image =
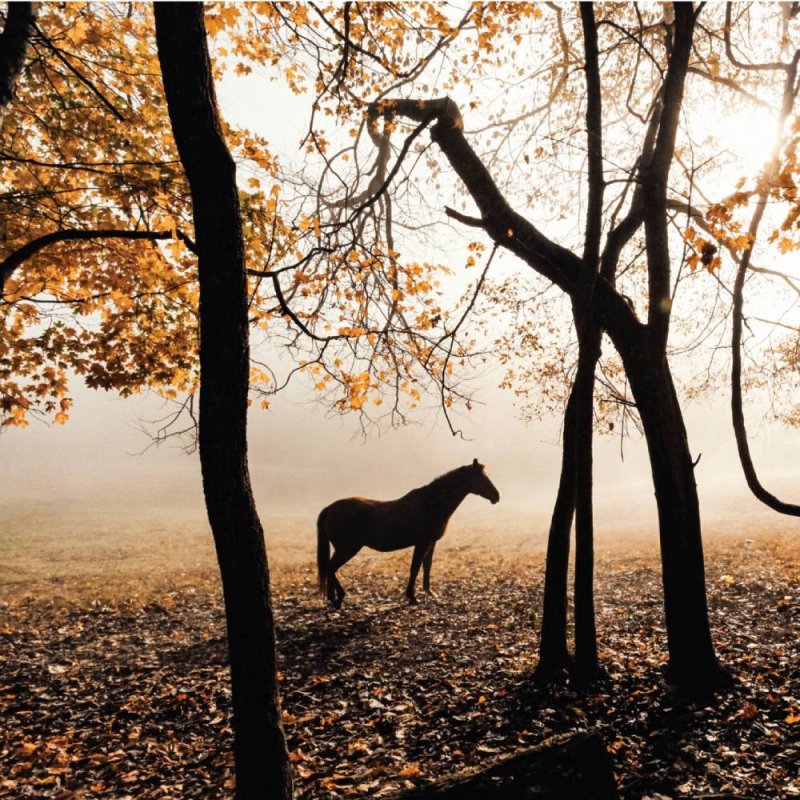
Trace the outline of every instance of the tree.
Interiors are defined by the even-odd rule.
[[[700,73],[713,83],[714,76],[706,64],[690,63],[691,48],[697,40],[692,10],[684,6],[671,18],[627,18],[611,11],[603,16],[605,58],[610,62],[629,45],[640,59],[649,59],[655,66],[645,113],[641,115],[639,156],[633,168],[615,180],[626,187],[605,202],[615,212],[605,217],[606,247],[597,244],[598,276],[588,279],[591,269],[579,258],[515,214],[463,132],[464,120],[454,103],[446,98],[431,100],[414,96],[395,100],[381,88],[381,98],[369,106],[369,134],[378,147],[374,175],[366,191],[347,190],[355,205],[371,195],[383,197],[392,178],[402,173],[405,186],[409,184],[410,167],[400,166],[424,128],[430,127],[433,141],[480,209],[478,218],[448,208],[448,217],[476,229],[483,229],[495,244],[513,252],[576,301],[589,284],[588,320],[608,333],[622,359],[650,448],[660,519],[671,679],[689,692],[704,694],[727,681],[717,662],[708,627],[699,514],[691,457],[667,355],[674,287],[683,272],[671,264],[668,230],[675,216],[667,201],[670,166],[680,161],[675,149],[687,75]],[[615,287],[624,251],[641,241],[647,253],[648,321],[640,322],[623,291]],[[610,84],[607,71],[603,82],[589,88],[587,96],[600,109],[600,91],[617,92],[626,84],[618,71]],[[389,169],[392,136],[405,119],[411,124],[394,167]],[[603,199],[604,178],[601,170],[590,166],[589,192]],[[588,491],[582,490],[584,532],[591,517]],[[569,36],[562,35],[567,60],[572,59]],[[638,83],[627,94],[628,104],[634,90],[641,104],[642,88]],[[326,158],[327,170],[334,171],[335,157]],[[582,40],[589,44],[589,25],[585,25]],[[617,108],[624,105],[624,96],[616,95]],[[585,237],[584,250],[592,246],[591,236]],[[337,32],[348,47],[346,35],[341,28]],[[559,15],[560,34],[567,29]],[[481,30],[475,17],[468,22]],[[516,119],[531,119],[530,111]],[[611,114],[601,126],[610,125]]]
[[[249,384],[248,298],[243,240],[235,166],[226,144],[217,111],[201,3],[159,3],[155,5],[156,35],[167,103],[177,146],[191,189],[198,262],[200,345],[199,447],[205,499],[221,572],[225,603],[232,682],[237,798],[292,797],[292,782],[282,725],[277,679],[274,627],[267,560],[262,529],[254,504],[248,471],[246,426]]]
[[[790,61],[762,64],[739,65],[754,71],[774,71],[785,74],[775,143],[759,181],[756,193],[756,203],[747,232],[748,241],[741,253],[737,253],[726,235],[717,236],[717,241],[730,250],[737,266],[733,289],[733,314],[731,336],[731,402],[732,422],[739,458],[748,486],[756,498],[775,511],[792,516],[800,516],[800,506],[781,500],[764,487],[757,474],[750,451],[744,417],[742,382],[742,332],[744,321],[744,287],[767,201],[771,194],[776,194],[776,188],[793,188],[794,181],[778,180],[781,167],[780,154],[786,144],[784,130],[793,110],[797,89],[796,83],[800,49],[796,49]],[[726,47],[731,62],[736,63],[731,47],[732,3],[726,3]],[[790,152],[783,169],[792,169],[793,158]],[[793,17],[799,9],[793,5],[790,12]],[[788,224],[791,226],[792,213]]]
[[[200,328],[205,331],[200,351],[200,447],[210,524],[215,535],[224,589],[231,658],[238,797],[291,796],[291,779],[280,717],[268,569],[261,526],[254,507],[247,468],[246,417],[249,376],[247,296],[241,216],[256,230],[252,215],[241,213],[235,171],[217,115],[200,5],[173,7],[164,3],[158,10],[164,81],[191,195],[170,137],[155,51],[147,42],[148,15],[110,6],[105,15],[49,6],[34,31],[32,61],[26,66],[19,98],[4,121],[3,150],[6,184],[15,189],[4,195],[3,328],[0,385],[6,422],[20,424],[38,407],[64,422],[69,408],[65,376],[69,368],[86,375],[88,384],[129,393],[149,384],[170,397],[194,388],[197,374],[195,284],[190,269],[197,254],[200,276]],[[254,158],[269,163],[257,139],[239,134],[232,137]],[[73,322],[38,313],[50,303],[75,311]],[[279,249],[281,225],[275,219],[270,246]],[[193,212],[198,245],[182,231],[191,226]],[[157,241],[172,241],[168,250],[158,249]],[[151,158],[154,151],[166,153],[162,161]],[[208,163],[198,163],[196,152],[208,157]],[[68,267],[63,268],[57,257],[66,255]],[[141,45],[131,49],[126,34]]]
[[[168,122],[155,51],[149,39],[151,21],[147,7],[111,5],[98,9],[50,4],[38,21],[19,96],[3,125],[3,180],[13,190],[2,196],[4,235],[0,273],[3,277],[0,402],[5,424],[25,425],[31,413],[51,414],[58,424],[68,420],[68,372],[84,376],[88,385],[128,394],[151,387],[194,416],[196,390],[200,381],[200,447],[211,524],[217,539],[230,633],[239,792],[245,797],[267,781],[290,791],[275,683],[273,633],[263,539],[247,476],[244,416],[249,376],[272,392],[278,384],[268,370],[247,364],[247,316],[257,329],[286,320],[290,347],[295,339],[290,325],[305,317],[287,305],[296,296],[312,296],[302,270],[307,261],[295,243],[314,236],[316,226],[305,216],[293,227],[278,215],[279,183],[263,192],[262,180],[277,179],[275,164],[261,137],[228,128],[224,132],[251,173],[246,190],[238,186],[220,139],[221,122],[189,130],[207,134],[217,161],[216,171],[199,171],[185,143],[178,158]],[[374,337],[347,291],[340,302],[339,332],[323,340],[329,351]],[[337,403],[359,409],[367,387],[360,371],[341,361],[316,378],[323,387],[331,376],[342,391]],[[178,50],[205,69],[204,46],[183,39],[160,52],[167,87],[187,79],[169,55]],[[227,5],[206,17],[209,30],[231,29],[242,10]],[[385,379],[405,391],[401,347],[383,350],[394,370]],[[267,24],[280,28],[296,9],[266,6]],[[407,332],[408,347],[415,345],[414,331],[398,314],[398,325],[381,327],[382,342],[398,331]],[[209,191],[229,200],[227,215],[209,214]],[[199,106],[172,113],[176,137],[186,130],[180,121],[199,113]],[[218,284],[209,264],[219,255],[231,283]],[[343,262],[366,267],[376,258],[370,247]],[[252,281],[244,293],[242,236],[245,240]],[[161,27],[176,36],[176,20],[161,6]],[[428,294],[429,288],[414,287],[422,268],[407,273],[413,293]],[[198,317],[213,333],[202,335],[198,371]],[[298,274],[294,287],[281,289],[281,276]],[[262,42],[257,55],[268,62],[270,49]],[[172,93],[173,109],[189,96]],[[377,371],[382,353],[372,352],[371,362]],[[200,260],[200,293],[195,276],[196,258]],[[213,324],[234,326],[215,334]],[[245,51],[248,43],[231,37]],[[287,42],[277,41],[276,55]]]
[[[667,184],[673,157],[694,31],[694,10],[681,4],[675,7],[675,22],[664,25],[666,66],[653,107],[653,123],[643,141],[639,161],[641,187],[623,220],[609,229],[605,247],[601,251],[597,200],[591,200],[585,252],[598,254],[589,262],[552,240],[512,208],[464,134],[464,117],[451,99],[384,99],[369,106],[369,123],[375,131],[380,120],[385,120],[384,137],[389,137],[397,119],[407,119],[419,128],[430,126],[432,140],[471,196],[481,216],[462,220],[484,231],[496,245],[506,248],[569,295],[577,310],[576,322],[587,321],[608,333],[623,361],[647,438],[659,515],[671,681],[692,694],[707,694],[725,683],[726,677],[716,659],[708,623],[699,512],[693,467],[680,408],[666,356],[671,304],[671,266],[668,235]],[[647,322],[640,321],[614,284],[622,248],[641,227],[645,240],[649,297]],[[589,462],[584,434],[579,452],[584,460],[582,468],[576,460],[575,469],[584,474]],[[589,182],[589,191],[602,195],[602,174]],[[586,494],[582,514],[585,526],[591,511]],[[602,130],[593,131],[600,154]]]

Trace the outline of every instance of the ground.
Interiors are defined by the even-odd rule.
[[[598,545],[597,586],[598,627],[604,675],[593,691],[579,696],[567,687],[545,693],[532,686],[543,575],[544,534],[528,535],[524,520],[504,521],[503,552],[498,552],[497,531],[480,523],[453,525],[434,561],[433,583],[438,595],[409,608],[403,597],[409,555],[361,555],[341,573],[349,593],[341,611],[326,610],[316,592],[313,571],[313,526],[306,521],[275,521],[270,545],[277,615],[284,714],[299,798],[374,797],[530,746],[555,733],[594,727],[607,742],[623,797],[784,797],[800,794],[800,648],[796,636],[800,615],[800,567],[794,535],[741,528],[707,535],[709,602],[720,657],[738,679],[733,690],[705,708],[685,703],[662,682],[665,648],[657,554],[648,535],[611,537]],[[0,538],[5,558],[0,575],[0,798],[231,798],[231,735],[223,620],[210,543],[205,530],[175,530],[59,531],[56,518],[7,519]]]

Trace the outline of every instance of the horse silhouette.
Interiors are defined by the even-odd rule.
[[[501,495],[486,474],[484,466],[475,458],[472,464],[455,469],[395,500],[381,501],[357,497],[338,500],[322,510],[317,520],[317,564],[320,590],[335,609],[340,606],[346,593],[336,575],[337,570],[351,559],[365,546],[384,553],[414,546],[409,579],[405,593],[409,603],[416,604],[415,585],[419,569],[423,565],[423,590],[430,594],[430,571],[436,542],[444,535],[449,519],[468,494],[476,494],[496,504]],[[330,556],[330,544],[334,545],[334,554]]]

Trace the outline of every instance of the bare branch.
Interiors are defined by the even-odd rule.
[[[770,160],[763,174],[755,208],[748,230],[749,245],[743,252],[739,262],[733,289],[733,312],[731,342],[732,353],[731,376],[731,411],[738,453],[747,484],[754,496],[770,508],[785,515],[800,516],[800,505],[786,503],[767,490],[761,482],[756,472],[749,446],[743,408],[741,345],[742,341],[744,286],[759,228],[766,206],[772,181],[778,170],[778,159],[782,143],[782,133],[784,125],[794,106],[795,90],[794,86],[800,57],[800,50],[796,50],[791,63],[782,66],[786,69],[781,114],[779,119],[778,132]],[[729,44],[728,26],[730,19],[730,2],[726,14],[726,48]],[[766,67],[774,69],[774,64]]]

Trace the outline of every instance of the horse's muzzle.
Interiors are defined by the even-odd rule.
[[[493,505],[498,503],[500,499],[500,498],[499,494],[498,496],[490,501]]]

